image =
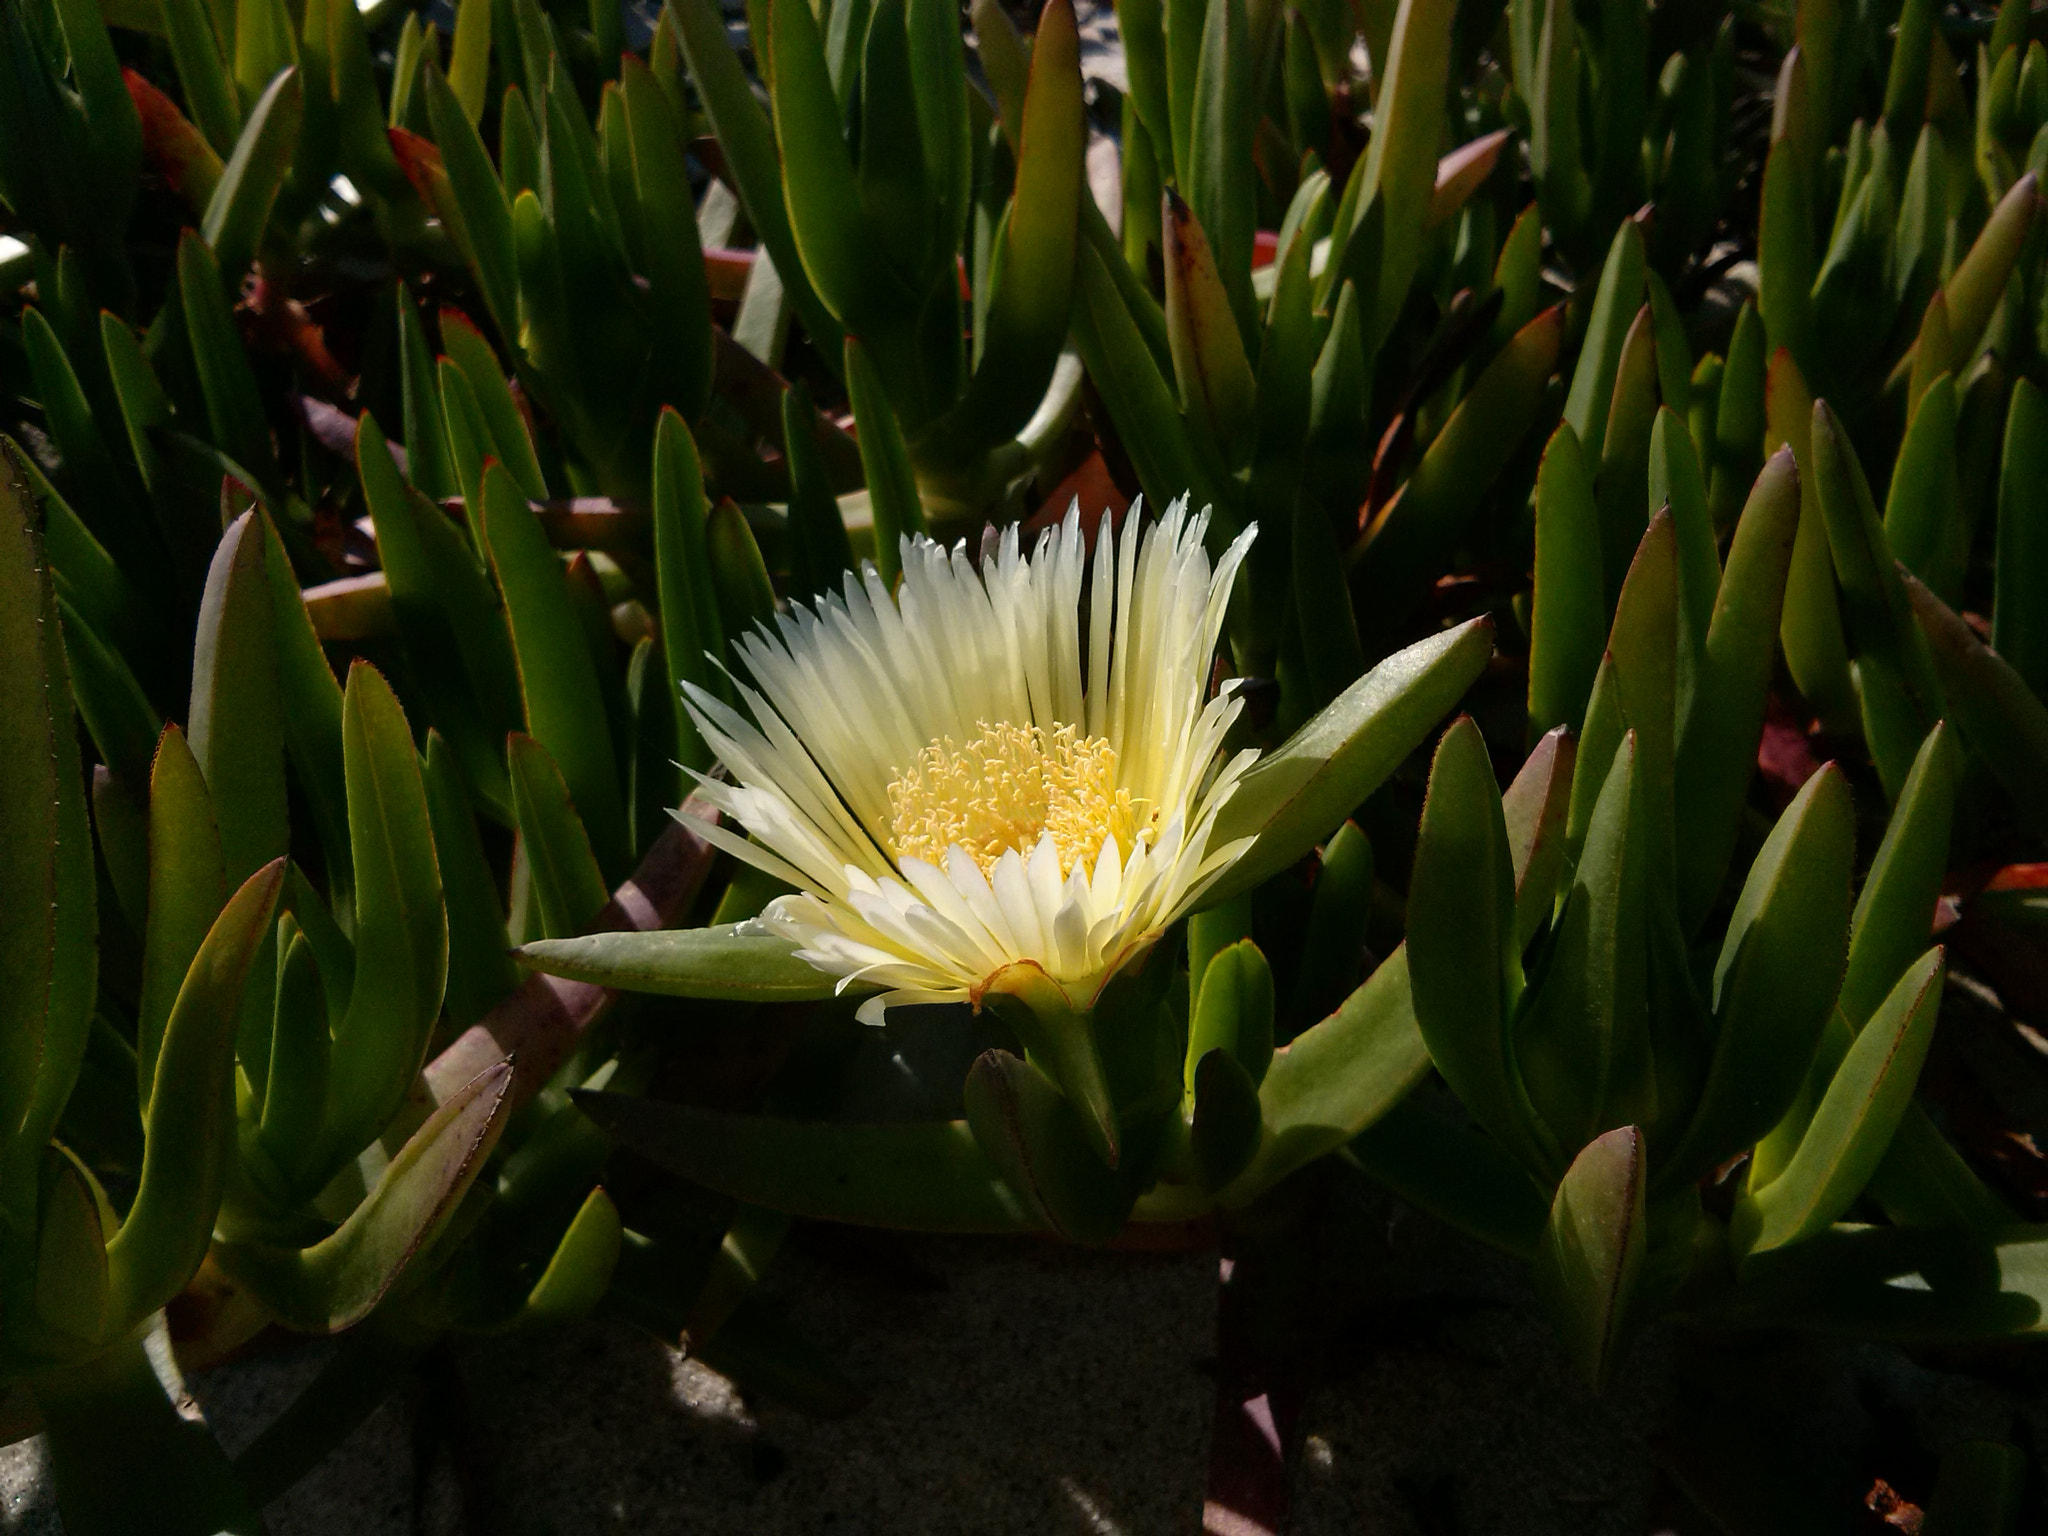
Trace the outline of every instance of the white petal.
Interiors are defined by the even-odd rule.
[[[1047,957],[1047,942],[1039,922],[1037,908],[1021,855],[1013,848],[1000,855],[990,875],[989,886],[1004,917],[1018,940],[1020,955],[1024,957]]]

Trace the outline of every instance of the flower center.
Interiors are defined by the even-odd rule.
[[[987,872],[1012,848],[1027,857],[1045,833],[1053,836],[1063,879],[1077,863],[1092,864],[1111,835],[1127,857],[1140,836],[1151,837],[1149,824],[1141,828],[1140,808],[1147,804],[1116,784],[1118,755],[1105,739],[1080,736],[1072,725],[1054,729],[980,721],[977,735],[962,745],[948,737],[935,740],[888,787],[895,857],[914,857],[942,868],[947,849],[958,844]]]

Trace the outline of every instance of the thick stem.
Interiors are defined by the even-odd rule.
[[[184,1393],[159,1319],[154,1320],[89,1361],[35,1378],[31,1387],[43,1417],[66,1536],[130,1536],[142,1530],[161,1536],[256,1536],[264,1527],[205,1422],[183,1416],[173,1398]]]
[[[1091,1146],[1109,1167],[1116,1168],[1120,1155],[1118,1116],[1097,1044],[1092,1011],[1075,1007],[1065,991],[1034,961],[1020,961],[1005,967],[987,982],[984,999],[1016,1033],[1032,1060],[1060,1088],[1077,1110]]]

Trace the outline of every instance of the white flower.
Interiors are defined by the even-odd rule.
[[[1016,962],[1035,962],[1082,1008],[1116,969],[1156,939],[1252,841],[1208,848],[1214,818],[1256,752],[1218,763],[1224,737],[1241,706],[1232,687],[1204,698],[1230,589],[1255,531],[1247,528],[1213,569],[1202,542],[1208,514],[1188,519],[1183,499],[1141,538],[1142,508],[1134,504],[1119,541],[1105,519],[1084,595],[1086,552],[1077,507],[1024,558],[1013,526],[977,574],[962,543],[949,551],[922,537],[902,541],[902,585],[893,600],[872,564],[812,609],[798,605],[737,643],[755,687],[739,686],[752,719],[686,682],[688,712],[738,783],[705,782],[701,793],[753,837],[713,829],[702,834],[799,890],[772,902],[758,921],[840,982],[884,988],[859,1011],[872,1024],[893,1004],[980,1000],[991,976]]]

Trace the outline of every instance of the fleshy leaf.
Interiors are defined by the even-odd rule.
[[[1218,817],[1210,842],[1212,849],[1248,835],[1258,841],[1204,896],[1208,906],[1252,887],[1295,862],[1348,816],[1427,735],[1479,675],[1492,651],[1491,620],[1480,618],[1406,648],[1381,662],[1246,774]]]
[[[1627,1125],[1599,1136],[1581,1151],[1559,1185],[1535,1262],[1535,1285],[1563,1332],[1568,1351],[1584,1376],[1598,1390],[1611,1378],[1634,1320],[1632,1310],[1647,1254],[1645,1145],[1641,1130]]]
[[[146,1149],[139,1187],[124,1223],[108,1245],[110,1321],[123,1325],[143,1317],[176,1295],[204,1259],[234,1147],[233,1047],[236,1024],[251,963],[267,934],[285,873],[280,858],[256,871],[228,901],[197,952],[168,1018],[148,1100]]]
[[[1689,1181],[1746,1147],[1776,1124],[1797,1095],[1834,1002],[1848,947],[1849,895],[1855,855],[1855,820],[1845,778],[1831,765],[1809,780],[1758,853],[1730,920],[1714,979],[1719,1034],[1704,1090],[1690,1125],[1658,1177]]]
[[[1410,991],[1406,947],[1398,948],[1336,1011],[1276,1052],[1259,1088],[1262,1122],[1260,1146],[1248,1168],[1223,1192],[1224,1205],[1243,1205],[1296,1169],[1344,1144],[1394,1107],[1430,1070],[1430,1058],[1415,1020]]]
[[[392,1286],[410,1259],[427,1245],[481,1171],[503,1127],[502,1109],[513,1072],[510,1062],[491,1067],[437,1109],[392,1160],[372,1190],[334,1233],[304,1250],[225,1242],[215,1245],[215,1261],[280,1321],[300,1332],[323,1333],[343,1330],[367,1316]]]
[[[836,978],[795,957],[787,941],[742,923],[725,926],[651,932],[622,931],[529,942],[516,952],[522,964],[544,973],[602,986],[664,995],[740,1001],[804,1001],[832,996]]]
[[[1408,905],[1407,967],[1413,986],[1415,1015],[1437,1068],[1482,1126],[1534,1167],[1555,1159],[1528,1104],[1510,1028],[1523,985],[1512,864],[1499,794],[1479,729],[1466,717],[1445,734],[1433,764],[1418,839]]]
[[[1737,1208],[1730,1237],[1749,1254],[1782,1247],[1822,1231],[1846,1209],[1878,1166],[1910,1101],[1935,1026],[1945,969],[1941,949],[1930,950],[1902,978],[1844,1056],[1798,1146],[1780,1174],[1761,1189],[1752,1189]]]
[[[1032,1064],[1007,1052],[991,1050],[979,1057],[968,1073],[964,1093],[966,1118],[975,1140],[1020,1201],[1068,1240],[1090,1245],[1106,1243],[1121,1227],[1131,1203],[1118,1178],[1091,1146],[1085,1118],[1072,1101]]]

